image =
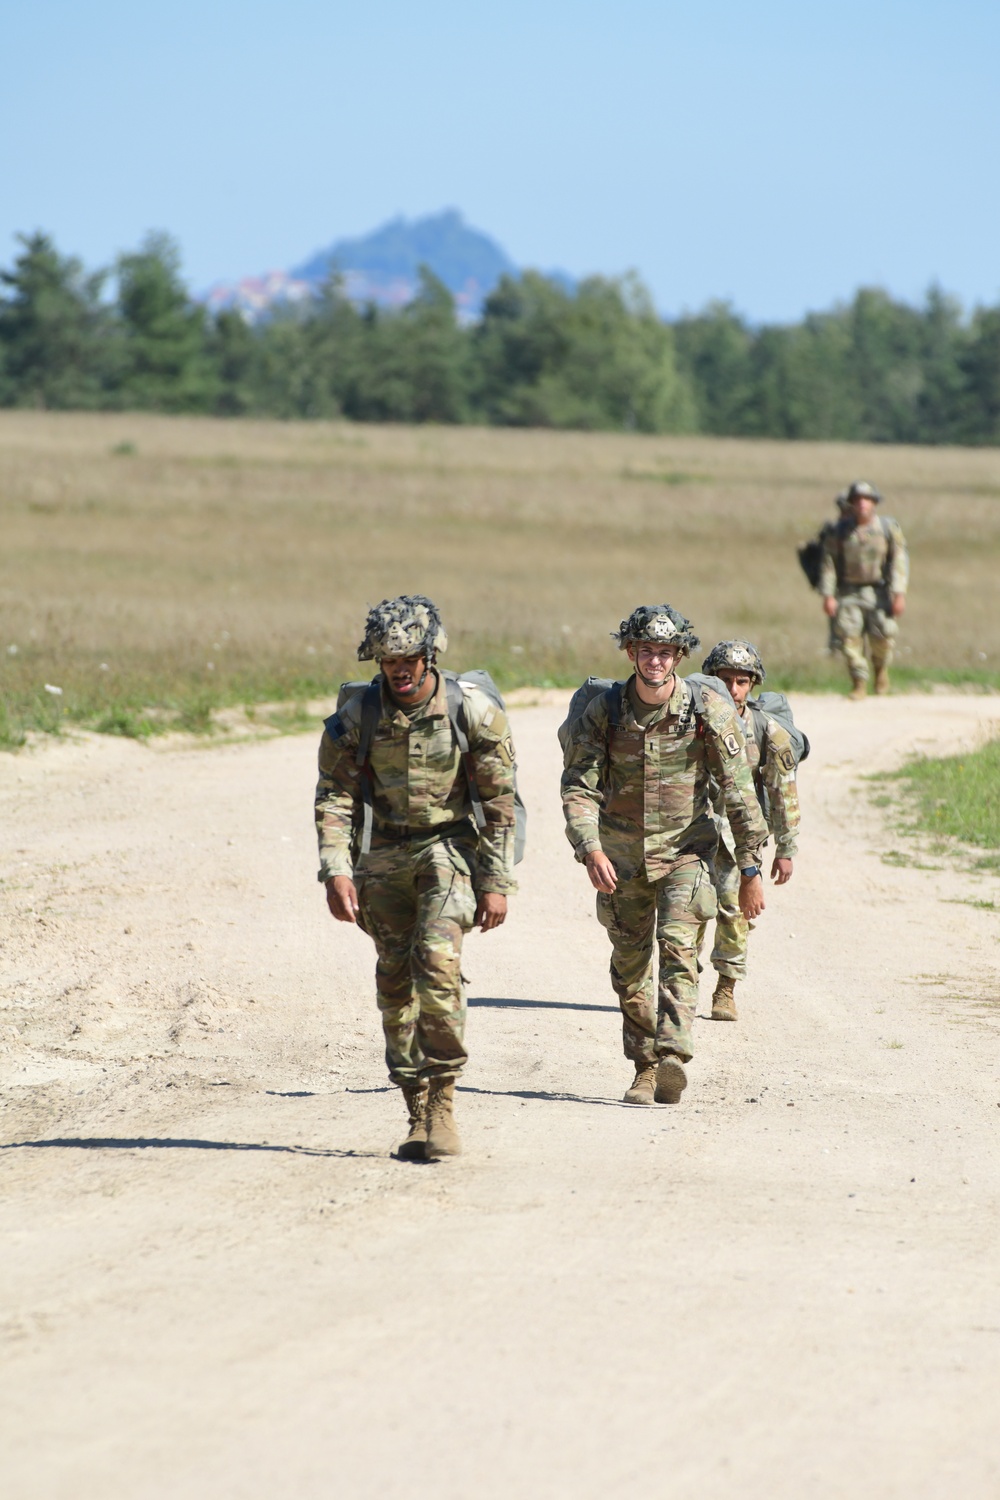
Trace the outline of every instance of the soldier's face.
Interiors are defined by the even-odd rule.
[[[755,679],[752,674],[735,670],[731,668],[721,668],[717,675],[726,685],[737,707],[742,708],[750,693]]]
[[[858,525],[864,526],[870,522],[875,512],[876,502],[868,496],[855,496],[850,503],[850,509]]]
[[[638,668],[646,681],[653,684],[665,683],[672,674],[682,653],[679,647],[675,645],[641,642],[629,644],[626,649],[629,658]]]
[[[424,676],[427,665],[426,659],[420,655],[412,656],[386,656],[381,659],[380,668],[393,696],[402,702],[411,701],[419,701],[424,692],[433,688],[433,677]]]

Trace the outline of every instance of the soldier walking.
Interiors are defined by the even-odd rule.
[[[710,687],[698,689],[674,675],[678,662],[699,644],[688,620],[667,604],[637,607],[613,634],[634,667],[633,675],[591,698],[580,718],[568,725],[562,791],[567,836],[597,892],[597,915],[612,941],[611,980],[622,1010],[624,1051],[636,1072],[624,1099],[632,1104],[677,1103],[687,1083],[684,1065],[693,1055],[692,1025],[697,1001],[699,936],[717,908],[709,866],[718,841],[711,796],[715,781],[732,828],[740,877],[738,904],[748,922],[765,908],[758,853],[768,834],[753,785],[740,723],[731,703]],[[654,985],[654,944],[659,943],[658,985]]]
[[[747,640],[719,642],[703,661],[702,671],[718,677],[727,687],[739,713],[752,779],[776,848],[769,875],[780,886],[792,878],[800,821],[796,768],[799,756],[790,730],[749,695],[767,676],[758,650]],[[746,979],[748,934],[751,929],[739,906],[740,875],[733,834],[720,797],[716,806],[720,842],[712,865],[718,906],[711,963],[718,975],[712,1005],[712,1019],[736,1022],[735,984]]]
[[[834,638],[846,659],[852,683],[850,699],[857,702],[866,698],[869,668],[865,653],[866,638],[875,672],[875,693],[882,694],[889,692],[889,672],[898,631],[897,620],[904,613],[909,573],[908,549],[901,527],[893,518],[875,515],[882,496],[871,484],[856,480],[847,493],[847,515],[824,537],[819,586],[826,615],[832,620]]]
[[[460,966],[462,937],[475,925],[488,932],[504,923],[513,880],[515,816],[513,747],[505,714],[477,686],[445,679],[435,662],[448,643],[438,611],[428,598],[417,595],[386,600],[369,612],[357,658],[377,662],[380,670],[371,687],[354,695],[327,721],[320,746],[315,812],[319,840],[320,872],[331,914],[339,921],[358,924],[373,939],[377,952],[376,981],[390,1080],[402,1089],[409,1115],[409,1131],[397,1154],[404,1159],[436,1159],[461,1153],[453,1112],[455,1083],[468,1058],[464,1045],[466,1006]],[[459,694],[457,733],[449,712],[449,691]],[[369,704],[370,745],[365,746],[365,699]]]

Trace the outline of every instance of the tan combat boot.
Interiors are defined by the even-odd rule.
[[[657,1068],[654,1098],[656,1103],[675,1104],[679,1101],[688,1081],[680,1058],[673,1054],[667,1054],[660,1059]]]
[[[890,690],[889,681],[889,674],[887,666],[880,666],[876,669],[874,689],[876,695],[884,695],[888,694]]]
[[[713,1020],[735,1022],[738,1017],[735,1003],[734,992],[736,980],[732,977],[719,974],[713,997],[711,1015]]]
[[[423,1082],[415,1084],[402,1086],[402,1091],[409,1113],[409,1133],[397,1149],[397,1156],[399,1160],[420,1161],[425,1160],[425,1147],[427,1139],[426,1113],[428,1093],[427,1087]]]
[[[427,1131],[425,1151],[425,1159],[431,1161],[461,1154],[462,1150],[461,1142],[454,1122],[453,1109],[455,1082],[454,1078],[430,1080],[426,1113]]]
[[[852,689],[848,696],[848,701],[863,701],[867,695],[867,682],[865,678],[852,678]]]
[[[637,1062],[635,1076],[632,1084],[623,1096],[623,1101],[631,1104],[652,1105],[654,1101],[654,1092],[656,1069],[653,1063]]]

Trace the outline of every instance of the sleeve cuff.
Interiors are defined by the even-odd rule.
[[[574,851],[576,860],[583,863],[590,854],[596,852],[601,852],[602,846],[598,838],[584,840],[576,846]]]

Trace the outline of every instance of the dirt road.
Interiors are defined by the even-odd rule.
[[[5,1500],[255,1500],[259,1497],[471,1500],[656,1496],[728,1500],[847,1496],[995,1498],[1000,1492],[1000,1193],[999,916],[966,903],[997,898],[997,879],[882,862],[899,838],[879,827],[857,773],[896,763],[912,747],[965,746],[1000,710],[995,700],[927,696],[848,705],[832,697],[796,703],[815,750],[801,777],[806,834],[792,885],[768,897],[736,1026],[702,1022],[683,1104],[646,1110],[618,1102],[629,1078],[591,894],[563,839],[557,799],[556,704],[513,715],[532,827],[520,892],[505,930],[468,941],[471,1063],[459,1098],[466,1157],[430,1167],[392,1161],[403,1112],[384,1080],[367,939],[329,920],[317,884],[310,817],[315,745],[310,737],[198,750],[93,740],[0,759],[2,850],[0,1417]]]

